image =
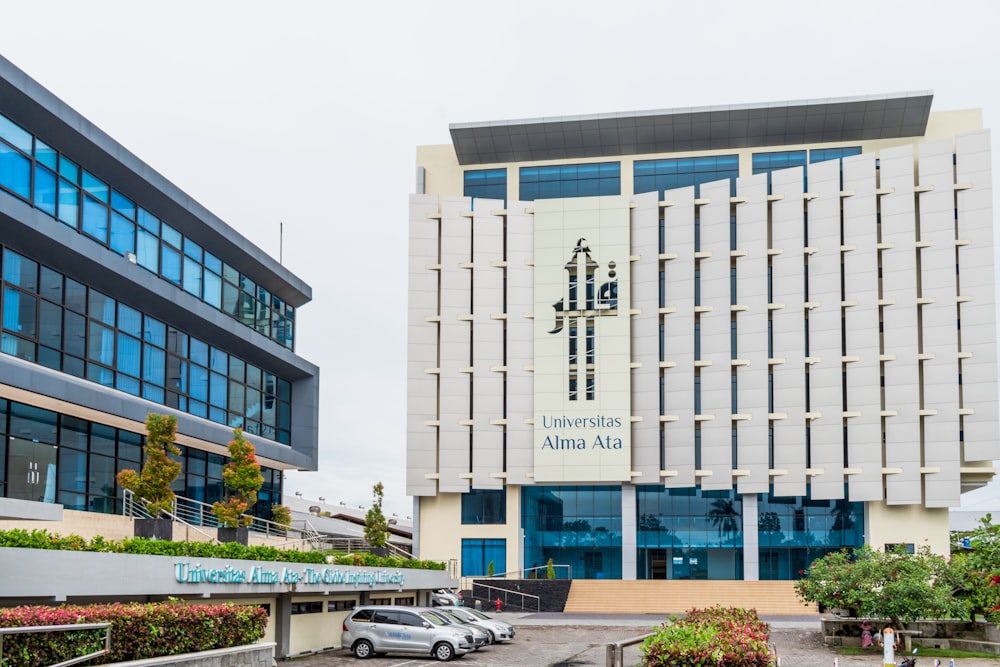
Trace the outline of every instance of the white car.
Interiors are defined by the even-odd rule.
[[[480,611],[467,608],[460,607],[448,610],[452,615],[462,619],[467,625],[475,625],[485,630],[490,636],[490,643],[502,642],[513,639],[515,635],[515,629],[511,624],[489,616]]]
[[[448,589],[437,589],[431,593],[431,602],[432,606],[447,606],[451,607],[458,606],[461,600],[460,594]]]

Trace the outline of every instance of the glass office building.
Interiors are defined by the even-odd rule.
[[[184,469],[174,486],[178,495],[210,503],[221,498],[225,446],[239,427],[253,441],[266,478],[254,512],[266,518],[281,496],[282,470],[317,468],[317,368],[294,353],[296,310],[311,299],[311,288],[10,63],[0,57],[0,404],[0,498],[62,505],[65,509],[107,513],[121,512],[122,494],[113,477],[120,469],[140,467],[145,417],[150,411],[176,415]]]
[[[422,558],[461,557],[461,574],[535,575],[550,562],[575,579],[791,580],[824,552],[918,542],[948,553],[948,508],[958,506],[961,493],[988,482],[998,447],[995,299],[990,135],[977,111],[931,112],[931,92],[881,96],[452,125],[450,145],[418,147],[418,191],[410,199],[407,489],[415,498],[415,542]]]

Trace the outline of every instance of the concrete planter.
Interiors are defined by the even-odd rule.
[[[246,527],[224,527],[220,526],[217,530],[217,539],[222,543],[236,542],[244,546],[248,546],[249,540],[249,529]]]
[[[112,664],[117,667],[151,667],[158,666],[191,667],[271,667],[275,664],[274,655],[275,643],[271,642],[171,656]]]
[[[164,518],[154,518],[152,519],[136,519],[134,522],[134,536],[150,539],[163,540],[173,540],[173,520]]]

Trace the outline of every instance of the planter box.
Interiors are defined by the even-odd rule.
[[[222,543],[236,542],[244,546],[248,546],[249,538],[249,529],[246,527],[224,527],[220,526],[217,530],[217,539]]]
[[[173,539],[173,520],[164,518],[156,518],[154,519],[136,519],[134,522],[134,536],[143,538],[169,541]]]

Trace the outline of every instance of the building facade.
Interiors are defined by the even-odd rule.
[[[8,61],[0,58],[0,393],[0,498],[61,506],[66,509],[108,513],[121,512],[122,491],[114,482],[117,471],[141,466],[145,416],[152,411],[176,416],[184,468],[174,487],[179,495],[209,503],[222,498],[222,469],[233,428],[241,428],[255,445],[265,480],[255,512],[268,519],[272,503],[281,503],[282,469],[316,470],[318,455],[318,368],[295,354],[295,311],[311,299],[310,287]]]
[[[990,138],[978,110],[931,113],[931,92],[860,98],[453,125],[451,145],[418,148],[416,193],[410,202],[407,486],[415,501],[415,544],[424,559],[461,555],[461,575],[529,571],[550,562],[569,567],[574,578],[645,579],[793,579],[817,556],[848,546],[903,544],[948,552],[948,508],[958,506],[961,493],[989,481],[998,445],[994,256]]]

